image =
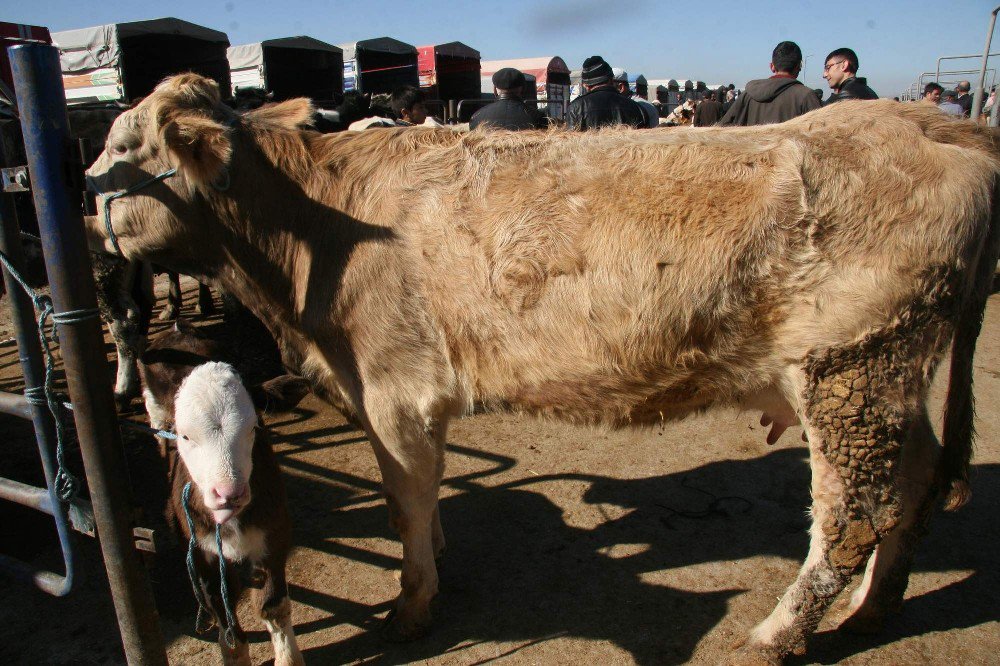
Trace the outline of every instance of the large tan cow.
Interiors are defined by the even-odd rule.
[[[993,207],[1000,156],[991,130],[948,119],[935,109],[889,102],[841,103],[781,125],[746,129],[701,128],[662,133],[474,133],[413,129],[322,135],[303,129],[313,111],[302,99],[236,116],[221,106],[215,84],[192,74],[169,79],[115,123],[104,153],[88,174],[99,192],[120,191],[176,167],[177,173],[113,203],[111,223],[126,256],[146,258],[230,290],[271,328],[290,366],[306,374],[321,395],[349,406],[366,429],[380,465],[392,523],[403,540],[402,588],[388,629],[405,639],[425,630],[438,579],[434,559],[445,546],[437,510],[447,424],[478,401],[591,424],[650,424],[725,403],[764,410],[779,428],[801,420],[808,437],[813,475],[813,524],[808,559],[777,607],[733,657],[742,662],[778,661],[801,644],[850,577],[868,567],[853,604],[853,623],[873,623],[902,601],[917,537],[940,490],[954,506],[966,501],[972,423],[971,358],[998,252]],[[953,336],[955,343],[943,457],[928,418],[924,400],[936,366]],[[110,249],[102,219],[88,221],[94,244]]]

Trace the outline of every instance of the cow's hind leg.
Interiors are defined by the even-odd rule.
[[[880,630],[887,615],[900,610],[918,543],[926,532],[937,494],[934,484],[934,474],[940,448],[926,410],[922,409],[911,427],[903,449],[897,481],[902,500],[902,515],[899,525],[882,540],[869,560],[863,580],[852,596],[847,618],[840,627],[853,631],[868,633]]]
[[[403,546],[403,556],[400,594],[387,620],[385,631],[386,638],[393,641],[404,641],[419,638],[429,629],[431,621],[430,603],[437,592],[438,576],[435,561],[436,547],[443,548],[443,536],[436,518],[440,481],[442,477],[446,419],[427,415],[410,414],[408,410],[393,410],[394,413],[369,414],[371,425],[370,434],[382,474],[391,527],[399,533]]]
[[[874,336],[855,345],[832,349],[811,357],[806,365],[802,404],[810,445],[813,505],[810,551],[796,581],[790,586],[771,615],[753,630],[747,644],[733,657],[737,663],[779,663],[786,654],[804,650],[806,640],[848,581],[868,560],[878,543],[899,524],[902,511],[896,471],[903,443],[919,413],[927,372],[922,359],[893,336]]]

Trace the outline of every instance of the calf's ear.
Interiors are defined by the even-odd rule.
[[[263,412],[276,412],[292,410],[310,391],[309,383],[303,378],[293,375],[287,374],[275,378],[249,389],[250,396],[256,408]]]
[[[232,153],[232,147],[227,127],[211,118],[198,113],[182,112],[167,115],[159,126],[159,136],[162,146],[174,157],[179,170],[196,188],[204,190],[220,178],[228,164]]]

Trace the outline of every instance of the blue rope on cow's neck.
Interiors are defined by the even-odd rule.
[[[194,562],[195,550],[197,546],[197,539],[194,522],[189,507],[189,503],[192,486],[192,482],[186,482],[182,492],[182,505],[190,535],[186,560],[187,567],[196,600],[199,606],[196,627],[202,626],[202,614],[210,611],[204,592],[199,584]],[[235,649],[236,644],[234,630],[235,620],[229,597],[225,561],[223,554],[221,531],[221,524],[215,524],[215,537],[219,562],[220,584],[220,593],[226,617],[227,626],[223,629],[223,636],[227,646],[231,649]]]
[[[151,185],[165,180],[175,175],[177,171],[175,167],[164,172],[140,182],[124,190],[118,192],[107,194],[103,194],[104,200],[103,204],[105,225],[108,235],[116,254],[120,256],[124,257],[115,234],[112,226],[110,206],[112,201],[119,199],[132,194]]]

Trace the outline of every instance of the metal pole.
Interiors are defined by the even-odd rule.
[[[974,94],[971,112],[971,119],[976,120],[980,114],[980,112],[983,102],[983,89],[990,46],[995,26],[997,15],[1000,10],[1000,5],[992,11],[989,27],[987,34],[977,86]]]
[[[64,561],[65,575],[60,576],[51,572],[36,570],[28,565],[22,566],[9,559],[4,560],[4,565],[22,576],[33,580],[38,587],[55,596],[64,596],[72,590],[74,576],[73,540],[69,527],[66,506],[58,500],[55,491],[55,427],[48,404],[34,402],[19,414],[32,422],[48,495]],[[43,386],[45,371],[32,301],[5,269],[3,274],[12,317],[21,367],[26,391]],[[0,193],[0,248],[9,258],[14,269],[24,274],[24,263],[18,223],[12,194]],[[5,146],[0,138],[0,166],[15,166],[5,164]],[[5,407],[14,405],[5,394],[0,401]]]
[[[166,652],[150,585],[133,540],[128,474],[116,418],[100,320],[91,318],[60,327],[61,345],[67,380],[96,523],[126,656],[130,664],[167,665]],[[57,48],[35,44],[9,48],[21,115],[21,121],[46,264],[56,314],[97,308],[95,289],[87,248],[78,193],[71,191],[67,166],[79,163],[71,141]]]

